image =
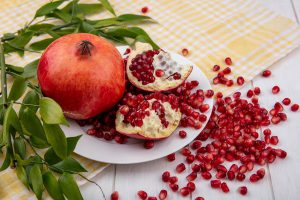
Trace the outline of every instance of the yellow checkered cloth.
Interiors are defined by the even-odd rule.
[[[141,6],[149,6],[149,15],[159,22],[159,24],[150,24],[143,26],[150,34],[155,41],[162,47],[176,52],[180,52],[182,48],[188,48],[190,52],[189,59],[196,63],[207,76],[211,80],[216,74],[211,70],[213,65],[218,64],[224,67],[224,58],[228,56],[234,61],[233,72],[230,76],[235,80],[238,76],[242,75],[246,80],[250,80],[260,72],[288,54],[300,44],[300,29],[292,20],[278,15],[266,9],[259,4],[252,0],[190,0],[186,1],[180,0],[110,0],[118,14],[127,13],[140,13]],[[0,33],[15,31],[24,25],[26,21],[30,20],[38,7],[48,1],[44,0],[0,0]],[[0,173],[0,199],[34,199],[34,196],[18,181],[14,171],[10,169]],[[92,177],[101,171],[103,167],[103,164],[91,161],[78,156],[89,171],[87,177]],[[12,55],[7,59],[9,63],[21,64],[38,56],[34,54],[26,54],[24,61]],[[237,88],[235,87],[228,88],[220,86],[213,86],[215,90],[218,90],[228,94]],[[110,16],[107,14],[102,13],[94,17]],[[97,2],[95,1],[83,0],[80,2]]]

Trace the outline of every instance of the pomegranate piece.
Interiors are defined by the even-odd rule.
[[[162,50],[153,50],[150,44],[145,43],[137,42],[136,47],[129,55],[126,68],[127,77],[132,84],[141,90],[153,92],[158,91],[167,91],[176,88],[180,85],[185,81],[192,71],[193,67],[186,65],[182,65],[178,63],[172,59],[170,54]]]
[[[111,200],[118,200],[119,199],[119,195],[117,191],[114,191],[111,195]]]
[[[238,189],[240,194],[242,195],[246,195],[248,191],[247,187],[245,186],[240,186],[242,187],[238,187],[240,188]]]
[[[189,54],[189,50],[185,48],[182,49],[182,54],[183,56],[187,56]]]
[[[282,101],[283,104],[286,105],[290,105],[291,101],[290,98],[284,98]]]
[[[240,75],[237,79],[237,84],[239,85],[243,85],[245,81],[243,77],[241,76]]]
[[[266,70],[262,72],[262,76],[265,77],[269,77],[271,75],[271,71],[270,70]]]
[[[230,191],[228,185],[224,182],[222,183],[221,184],[221,188],[224,193],[228,193]]]
[[[181,163],[177,165],[176,168],[176,172],[179,173],[183,173],[181,172],[185,171],[186,167],[184,163]]]
[[[190,193],[190,191],[188,187],[184,187],[180,189],[180,194],[183,196],[188,196]]]
[[[230,57],[226,57],[228,58],[225,58],[225,63],[228,65],[232,65],[232,61]]]
[[[173,161],[177,158],[176,157],[175,153],[171,153],[173,154],[169,154],[167,157],[168,161],[172,162]]]
[[[180,138],[186,138],[187,134],[186,131],[182,130],[178,132],[180,133],[179,134]]]
[[[297,104],[293,104],[291,107],[291,111],[295,112],[299,110],[299,105]]]
[[[159,194],[159,198],[160,200],[164,200],[167,199],[167,191],[165,190],[161,190]]]
[[[221,184],[221,181],[219,180],[211,180],[211,182],[210,183],[212,188],[220,188]]]
[[[148,12],[149,8],[147,7],[143,7],[141,10],[141,12],[145,14],[146,13]]]
[[[276,94],[280,92],[280,90],[279,86],[273,86],[272,91],[273,94]]]
[[[145,191],[141,190],[137,192],[137,194],[141,200],[146,200],[148,196],[148,195]]]
[[[116,114],[116,118],[115,123],[117,132],[133,138],[151,140],[156,140],[168,137],[172,134],[179,124],[181,117],[181,113],[179,109],[178,100],[176,96],[171,94],[169,96],[159,93],[154,93],[144,96],[140,94],[136,95],[130,94],[132,93],[127,93],[124,97],[122,101],[123,104],[119,109]],[[122,114],[123,109],[129,107],[129,111]]]
[[[170,172],[169,171],[165,171],[162,175],[162,180],[165,182],[169,182],[170,176]]]

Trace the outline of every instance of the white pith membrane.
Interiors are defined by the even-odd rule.
[[[132,49],[129,55],[127,62],[126,70],[127,76],[130,82],[137,87],[143,90],[148,91],[167,91],[176,88],[186,80],[192,71],[193,67],[189,65],[183,65],[178,63],[172,59],[170,54],[161,50],[160,50],[159,54],[154,56],[153,59],[154,59],[152,64],[154,68],[153,76],[155,77],[155,81],[153,83],[149,83],[145,85],[134,76],[133,76],[132,72],[129,68],[132,63],[132,61],[136,56],[145,52],[149,50],[154,50],[150,44],[146,43],[137,42],[135,45],[135,49]],[[164,70],[164,75],[161,77],[156,76],[156,70]],[[181,75],[180,79],[175,80],[172,75],[177,72]]]
[[[180,122],[181,117],[181,113],[179,109],[174,110],[169,102],[162,102],[161,100],[151,99],[148,101],[150,106],[144,111],[150,111],[150,115],[145,117],[143,120],[143,124],[141,127],[133,126],[129,123],[123,123],[124,115],[120,113],[120,108],[116,114],[116,130],[121,133],[133,138],[151,140],[162,139],[168,137],[175,131],[178,126]],[[154,101],[159,101],[165,109],[165,117],[168,122],[169,123],[167,127],[164,126],[155,110],[151,109]]]

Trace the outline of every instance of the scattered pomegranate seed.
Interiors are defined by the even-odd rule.
[[[228,65],[232,65],[232,61],[230,57],[226,57],[228,58],[225,58],[225,63]]]
[[[212,177],[211,173],[207,171],[208,172],[202,172],[201,175],[204,179],[208,180],[212,178]]]
[[[291,107],[291,111],[295,112],[298,111],[299,107],[299,105],[297,104],[293,104]]]
[[[261,179],[264,178],[265,174],[265,169],[264,168],[260,168],[256,173]]]
[[[176,159],[176,154],[174,153],[170,154],[167,156],[168,161],[172,162],[173,161]]]
[[[223,96],[222,92],[217,92],[216,95],[217,98],[222,98]]]
[[[270,136],[272,132],[272,131],[268,128],[264,130],[263,133],[265,136]]]
[[[228,186],[224,181],[221,185],[221,188],[224,193],[228,193],[230,191]]]
[[[248,90],[247,95],[248,98],[251,98],[254,94],[253,90]]]
[[[253,91],[254,91],[255,95],[259,95],[261,92],[260,88],[259,87],[255,87]]]
[[[186,131],[182,130],[178,132],[180,133],[179,134],[180,138],[186,138],[187,134]]]
[[[205,96],[205,97],[209,98],[213,97],[214,93],[214,91],[209,89],[209,90],[206,91]]]
[[[186,158],[186,162],[190,164],[194,162],[195,158],[195,156],[193,155],[188,155]]]
[[[158,77],[161,77],[165,75],[163,74],[165,74],[163,70],[159,69],[155,71],[155,75]]]
[[[157,200],[157,198],[155,197],[148,197],[148,199],[146,200]]]
[[[279,86],[273,86],[272,91],[273,94],[276,94],[280,92],[280,90]]]
[[[197,177],[197,173],[195,172],[193,172],[189,174],[186,178],[188,181],[194,181]]]
[[[285,105],[289,105],[291,102],[292,101],[288,98],[284,98],[282,101],[283,104]]]
[[[186,168],[184,163],[181,163],[177,165],[176,169],[177,173],[179,173],[183,172]]]
[[[276,136],[272,136],[270,139],[270,144],[275,145],[277,145],[279,141],[278,137]]]
[[[182,50],[182,54],[183,56],[187,56],[189,53],[188,49],[184,48]]]
[[[188,187],[184,187],[180,189],[180,192],[182,196],[188,196],[190,193],[190,191]]]
[[[214,65],[213,67],[213,71],[219,71],[220,70],[220,66],[218,65]]]
[[[169,182],[172,184],[177,183],[178,182],[178,178],[175,176],[173,176],[169,178]]]
[[[196,140],[192,143],[191,147],[194,151],[195,150],[201,147],[202,143],[200,142],[202,141]]]
[[[141,200],[143,200],[147,199],[148,196],[146,192],[142,190],[140,190],[140,192],[139,190],[137,194]]]
[[[246,178],[245,174],[241,173],[238,173],[236,177],[236,178],[238,181],[242,181]]]
[[[243,85],[245,81],[243,77],[241,76],[240,75],[237,79],[237,84],[239,85]]]
[[[248,191],[248,190],[246,186],[243,186],[239,187],[239,193],[242,195],[246,195]]]
[[[202,197],[196,197],[195,200],[206,200]]]
[[[145,14],[146,13],[148,12],[149,8],[147,7],[143,7],[141,10],[141,12]]]
[[[169,186],[173,192],[174,192],[178,191],[179,187],[177,184],[174,184],[170,183]]]
[[[194,192],[196,188],[195,183],[191,182],[188,182],[187,187],[190,191],[190,192]]]
[[[210,184],[211,182],[211,187],[214,188],[220,188],[221,184],[221,181],[219,180],[211,180]]]
[[[124,55],[126,55],[130,53],[131,51],[130,47],[129,49],[128,47],[124,53]]]
[[[163,172],[162,176],[162,180],[165,182],[168,182],[170,178],[170,172],[168,171],[164,171],[166,172]]]
[[[97,129],[92,128],[90,129],[88,129],[87,132],[88,135],[95,135],[97,131],[95,130]]]
[[[269,77],[271,75],[271,71],[270,70],[266,70],[262,72],[262,76],[265,77]]]
[[[119,195],[117,191],[114,191],[111,195],[111,200],[118,200],[119,199]]]
[[[231,72],[231,68],[230,67],[226,67],[223,71],[224,74],[230,74]]]
[[[181,150],[181,154],[185,156],[187,156],[191,154],[191,152],[188,148],[184,148]]]
[[[252,174],[249,179],[251,183],[252,181],[253,183],[259,181],[260,177],[256,174]]]
[[[230,180],[234,180],[235,178],[235,173],[232,171],[228,171],[227,174],[227,178]]]
[[[230,87],[234,84],[233,80],[229,80],[226,82],[226,86]]]
[[[145,141],[144,144],[144,148],[149,149],[153,148],[154,146],[154,141],[152,141],[148,140],[150,141]]]
[[[161,190],[159,194],[159,198],[160,200],[164,200],[167,199],[167,191],[165,190]]]
[[[230,168],[229,167],[229,171],[233,171],[234,173],[238,172],[238,166],[236,164],[232,164]]]

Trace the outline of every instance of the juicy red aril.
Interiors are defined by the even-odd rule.
[[[193,182],[189,182],[187,185],[187,187],[190,191],[191,192],[195,191],[196,187],[194,183]]]
[[[211,180],[211,182],[210,183],[212,188],[220,188],[221,184],[221,181],[219,180]]]
[[[221,171],[218,171],[215,176],[217,179],[222,179],[226,177],[226,173]]]
[[[283,110],[283,106],[278,102],[277,101],[274,105],[274,109],[278,112],[284,111]]]
[[[193,142],[191,146],[192,149],[195,150],[201,147],[202,144],[201,141],[197,140]]]
[[[237,79],[237,84],[239,85],[243,85],[245,81],[243,77],[241,76],[240,75]]]
[[[276,136],[272,136],[270,139],[270,144],[275,145],[277,145],[279,141],[278,137]]]
[[[272,91],[273,94],[276,94],[280,92],[280,90],[279,86],[273,86]]]
[[[235,178],[235,173],[232,171],[228,171],[227,174],[227,178],[230,180],[234,180]]]
[[[282,101],[283,104],[285,105],[289,105],[291,102],[292,101],[288,98],[284,98]]]
[[[248,190],[247,191],[247,187],[246,186],[242,186],[240,187],[239,188],[239,193],[242,195],[246,195]]]
[[[97,130],[93,128],[89,129],[87,131],[88,136],[89,135],[95,135],[97,132]]]
[[[226,86],[230,87],[234,84],[233,80],[229,80],[226,82]]]
[[[179,173],[183,172],[186,168],[184,163],[181,163],[177,165],[176,168],[177,173]]]
[[[265,169],[264,168],[260,168],[256,173],[261,179],[265,176]]]
[[[201,175],[204,179],[208,180],[212,178],[212,176],[210,172],[202,172]]]
[[[184,130],[180,130],[182,131],[179,131],[179,134],[180,138],[186,138],[187,134]]]
[[[238,181],[242,181],[246,178],[245,174],[241,173],[238,173],[236,177],[236,178]]]
[[[191,152],[188,148],[184,148],[181,150],[181,154],[185,156],[187,156],[191,154]]]
[[[181,74],[180,74],[177,72],[172,75],[175,80],[179,80],[181,78]]]
[[[188,155],[186,158],[187,163],[191,164],[192,163],[194,162],[195,158],[195,156],[193,155]]]
[[[261,178],[256,174],[252,174],[249,179],[251,183],[252,182],[256,182]]]
[[[214,91],[212,90],[207,90],[205,94],[205,97],[209,98],[213,97],[214,93]]]
[[[124,105],[120,108],[120,112],[122,115],[126,115],[129,111],[130,108],[126,105]]]
[[[222,98],[223,96],[224,95],[220,92],[217,92],[216,95],[217,98]]]
[[[238,166],[236,164],[232,164],[230,168],[229,167],[229,171],[232,171],[236,173],[237,171],[238,173]]]
[[[147,199],[148,196],[146,192],[142,190],[141,190],[137,192],[137,194],[141,200],[143,200]]]
[[[178,184],[174,184],[170,183],[169,186],[173,192],[174,192],[178,191],[179,187]]]
[[[231,68],[230,67],[226,67],[223,71],[224,74],[230,74],[231,72]]]
[[[293,104],[291,107],[291,111],[295,112],[298,111],[299,107],[299,105],[297,104]]]
[[[163,70],[159,69],[155,71],[155,75],[158,77],[161,77],[165,75],[163,74],[165,74]]]
[[[270,136],[272,132],[269,128],[267,130],[266,128],[263,132],[264,135],[266,136]]]
[[[206,112],[209,108],[209,105],[207,104],[202,104],[199,109],[202,113]]]
[[[146,200],[157,200],[157,198],[155,197],[148,197],[148,199]]]
[[[196,197],[195,200],[206,200],[202,197]]]
[[[230,57],[226,57],[228,58],[225,58],[225,63],[228,65],[232,65],[232,61]]]
[[[160,200],[164,200],[167,199],[167,191],[165,190],[161,190],[159,194],[159,198]]]
[[[141,10],[142,13],[147,13],[149,9],[147,8],[149,7],[143,7]]]
[[[119,195],[117,191],[116,191],[112,193],[111,196],[111,200],[118,200],[119,199]]]
[[[197,177],[197,173],[195,172],[193,172],[189,174],[186,178],[188,181],[194,181]]]
[[[148,140],[150,141],[145,141],[144,144],[144,148],[149,149],[153,148],[154,146],[154,141],[152,141]]]
[[[254,94],[253,90],[248,90],[247,95],[248,98],[251,98]]]
[[[130,53],[131,51],[130,47],[129,49],[128,47],[124,53],[124,55],[126,55]]]
[[[220,66],[218,65],[214,65],[213,67],[213,71],[219,71],[220,70]]]
[[[162,175],[162,179],[164,182],[168,182],[170,178],[170,172],[169,171],[165,171]]]
[[[271,71],[270,70],[266,70],[262,72],[262,76],[265,77],[269,77],[271,75]]]
[[[187,56],[189,53],[188,49],[184,48],[182,50],[182,54],[183,56]]]
[[[173,176],[169,178],[169,182],[172,184],[177,183],[178,182],[178,178],[175,176]]]
[[[221,183],[221,188],[224,193],[228,193],[230,191],[229,188],[225,182]]]
[[[188,187],[184,187],[180,189],[180,192],[182,196],[186,196],[190,194],[190,191]]]
[[[175,153],[171,153],[173,154],[169,154],[167,157],[168,161],[172,162],[173,161],[177,158],[176,157]]]
[[[261,92],[260,88],[259,87],[255,87],[254,90],[253,90],[255,95],[259,95]]]

